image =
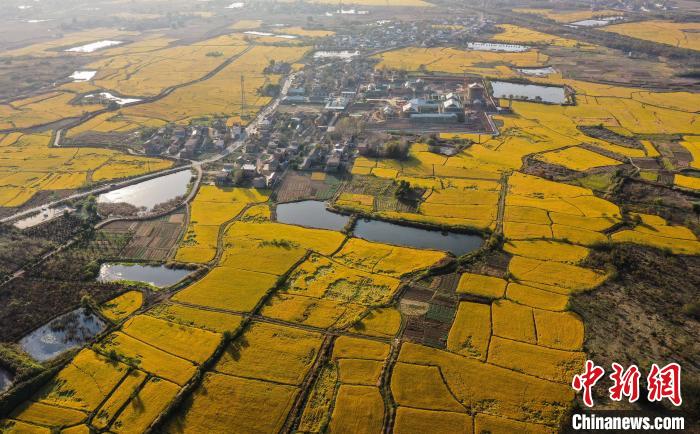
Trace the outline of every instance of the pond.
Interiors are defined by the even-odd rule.
[[[191,170],[185,170],[159,177],[102,194],[97,199],[97,203],[126,203],[134,206],[138,208],[142,207],[150,211],[154,206],[174,199],[187,193],[187,188],[193,174]]]
[[[106,325],[101,319],[83,308],[79,308],[53,320],[24,337],[19,342],[20,346],[34,359],[41,362],[54,358],[66,351],[84,344],[96,335],[105,329]]]
[[[101,282],[128,281],[136,281],[146,283],[154,286],[160,288],[168,287],[178,282],[188,275],[192,271],[186,270],[168,268],[162,265],[121,264],[119,263],[105,263],[101,265],[99,274],[97,280]]]
[[[557,71],[553,67],[549,66],[550,67],[534,68],[517,68],[516,70],[520,73],[524,74],[524,75],[540,77],[546,76],[554,73]]]
[[[107,101],[111,102],[115,102],[119,105],[131,104],[137,102],[142,101],[141,99],[133,98],[126,98],[118,97],[108,92],[102,92],[98,94],[90,94],[85,96],[86,99],[91,99],[98,98]]]
[[[99,41],[75,47],[65,50],[65,51],[69,52],[86,53],[90,53],[100,49],[117,45],[124,43],[121,41],[107,40]]]
[[[275,35],[273,33],[257,31],[245,31],[244,34],[247,34],[255,36],[271,36]]]
[[[480,236],[474,235],[417,228],[381,221],[364,219],[360,219],[354,230],[354,236],[367,240],[409,247],[447,251],[459,256],[478,249],[484,241]]]
[[[58,207],[44,208],[37,214],[16,221],[13,225],[19,229],[26,229],[51,220],[62,215],[66,212],[69,213],[74,211],[74,209],[67,206],[56,206]]]
[[[350,59],[359,55],[361,53],[358,51],[352,51],[344,50],[342,51],[318,51],[313,54],[313,59]]]
[[[69,78],[73,79],[74,82],[85,82],[90,80],[96,75],[97,71],[91,70],[87,70],[83,71],[75,71],[71,76],[70,74]]]
[[[297,225],[313,228],[326,229],[340,231],[347,225],[350,217],[331,212],[326,209],[326,203],[321,201],[307,200],[298,202],[278,204],[276,208],[277,221],[281,223]]]
[[[479,51],[486,51],[509,52],[522,52],[526,51],[530,49],[530,47],[523,45],[513,44],[495,43],[475,42],[471,42],[467,44],[468,49]]]
[[[566,102],[566,95],[563,87],[525,84],[497,81],[492,81],[491,83],[493,90],[493,96],[497,98],[507,98],[512,95],[513,99],[532,101],[539,101],[551,103],[562,104]]]
[[[8,371],[1,367],[0,368],[0,394],[8,389],[9,389],[12,384],[14,378],[12,374]]]

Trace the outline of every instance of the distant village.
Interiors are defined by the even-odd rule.
[[[357,155],[384,156],[388,154],[386,147],[398,133],[420,136],[431,144],[430,151],[450,156],[457,152],[455,144],[438,138],[437,133],[449,125],[449,131],[489,135],[499,133],[489,114],[509,112],[510,103],[503,107],[491,95],[488,83],[477,77],[444,76],[429,74],[410,76],[403,72],[375,69],[377,60],[365,54],[403,45],[428,45],[465,42],[492,24],[477,17],[471,16],[439,24],[408,23],[384,21],[362,26],[361,31],[340,32],[319,42],[307,68],[293,75],[293,80],[282,95],[266,95],[279,97],[279,107],[257,122],[251,135],[240,124],[228,125],[226,119],[216,119],[205,125],[178,126],[172,125],[155,130],[144,142],[143,149],[147,155],[164,156],[182,160],[206,161],[208,156],[229,153],[224,159],[205,166],[208,179],[218,185],[247,185],[258,188],[272,188],[287,169],[341,173],[349,169]],[[291,72],[288,64],[279,63],[270,65],[274,73],[285,74]]]

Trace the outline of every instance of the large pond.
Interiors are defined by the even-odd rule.
[[[431,249],[447,251],[459,256],[479,248],[484,240],[480,236],[451,232],[444,232],[413,227],[369,219],[360,219],[354,229],[354,236],[371,241],[424,249]],[[326,203],[321,201],[309,200],[299,202],[280,204],[276,207],[277,222],[339,231],[346,227],[349,221],[349,217],[331,212],[326,209]]]
[[[66,351],[84,344],[96,335],[105,329],[106,325],[101,319],[83,308],[79,308],[53,320],[24,337],[19,342],[20,346],[31,356],[38,361],[42,362],[56,357]]]
[[[558,104],[562,104],[566,102],[566,98],[565,91],[563,87],[526,84],[515,83],[499,81],[492,81],[491,83],[493,90],[493,96],[497,98],[509,98],[510,95],[515,99],[533,101],[539,101]]]
[[[281,223],[299,225],[314,228],[327,229],[339,231],[343,229],[349,221],[349,217],[328,211],[326,208],[326,203],[321,201],[308,200],[298,202],[279,204],[276,208],[277,221]]]
[[[1,393],[7,390],[12,385],[13,379],[13,375],[8,371],[1,367],[0,368],[0,393]]]
[[[158,266],[151,265],[108,263],[101,264],[101,268],[97,280],[101,282],[128,281],[136,281],[146,283],[161,288],[170,286],[178,282],[191,272],[187,270],[168,268],[162,265]]]
[[[147,210],[152,210],[154,206],[171,200],[186,193],[188,185],[192,176],[192,171],[188,170],[184,170],[175,173],[156,178],[102,194],[98,198],[97,203],[127,203],[139,208],[143,207]]]
[[[361,219],[357,223],[353,233],[357,237],[372,241],[417,248],[441,250],[450,252],[457,256],[460,256],[477,249],[481,246],[483,240],[480,236],[474,235],[417,228],[376,220]]]

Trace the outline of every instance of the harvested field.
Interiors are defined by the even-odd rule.
[[[126,233],[130,234],[130,240],[122,250],[121,255],[126,258],[141,260],[163,261],[169,258],[184,228],[184,214],[175,213],[166,217],[151,221],[115,222],[103,227],[104,231],[112,233]]]
[[[340,185],[340,180],[331,175],[321,177],[316,173],[309,174],[304,172],[290,172],[285,177],[282,183],[276,193],[276,198],[279,203],[291,202],[308,199],[325,201],[331,199]]]

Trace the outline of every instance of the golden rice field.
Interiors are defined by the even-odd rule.
[[[290,276],[287,289],[292,294],[304,295],[309,297],[322,298],[343,302],[350,302],[369,306],[385,304],[399,287],[399,280],[391,277],[370,273],[348,267],[325,257],[314,254],[298,267],[294,271]]]
[[[129,291],[103,304],[101,310],[101,314],[108,319],[114,322],[120,321],[126,318],[138,309],[140,308],[143,302],[143,293],[140,291]]]
[[[455,412],[495,415],[529,424],[557,424],[573,396],[570,386],[538,378],[518,372],[440,350],[405,342],[401,349],[397,366],[405,364],[410,367],[415,366],[421,369],[423,375],[419,377],[409,376],[392,379],[392,391],[409,390],[415,387],[426,388],[420,385],[430,380],[427,392],[437,396],[442,396],[439,401],[423,403],[423,394],[411,394],[405,405],[416,408],[441,406]],[[434,371],[435,375],[426,374],[425,367]],[[401,399],[397,398],[397,403],[401,405]],[[411,405],[411,401],[418,401]]]
[[[680,143],[683,146],[691,153],[692,158],[691,167],[695,169],[700,169],[700,136],[685,136]]]
[[[497,277],[468,273],[463,273],[460,277],[457,288],[457,293],[465,293],[477,295],[490,298],[501,298],[505,291],[507,283],[505,280]]]
[[[593,47],[589,44],[583,43],[576,40],[564,38],[540,32],[524,27],[507,24],[497,26],[503,31],[492,38],[497,41],[512,43],[552,45],[571,48],[575,47],[580,48],[584,48]]]
[[[87,186],[94,182],[127,178],[171,167],[173,163],[167,160],[127,155],[111,150],[92,148],[65,149],[49,147],[52,139],[49,134],[11,134],[2,138],[0,149],[0,207],[18,207],[30,200],[39,191],[64,190],[72,190]]]
[[[700,190],[700,177],[691,176],[676,174],[674,177],[674,184],[679,187],[691,190]]]
[[[48,41],[30,45],[17,49],[3,52],[4,56],[13,57],[28,56],[49,57],[64,55],[60,50],[82,45],[102,40],[112,40],[121,38],[130,39],[138,33],[119,30],[111,28],[96,28],[93,29],[68,33],[59,38]],[[87,53],[75,54],[81,56],[93,56],[97,54]],[[129,44],[122,47],[122,49],[136,44]]]
[[[160,349],[172,355],[200,364],[209,358],[220,341],[220,335],[208,331],[171,322],[147,315],[138,315],[126,321],[121,328],[123,333],[139,341]]]
[[[655,247],[661,249],[667,249],[676,254],[684,254],[695,255],[700,254],[700,242],[692,231],[685,227],[668,225],[663,218],[653,215],[639,214],[640,222],[635,228],[623,230],[613,233],[610,237],[613,242],[618,242],[623,243],[627,242]]]
[[[591,190],[579,187],[553,182],[516,172],[509,178],[509,193],[506,198],[506,208],[504,226],[504,233],[509,240],[529,240],[545,238],[552,238],[586,246],[600,242],[604,242],[607,238],[600,232],[620,221],[620,211],[616,205],[594,196]]]
[[[578,171],[585,171],[593,168],[619,165],[621,162],[605,156],[580,147],[570,147],[565,149],[548,152],[540,155],[539,159],[547,163],[561,166]]]
[[[148,311],[146,314],[159,318],[169,321],[169,322],[202,329],[218,333],[232,332],[238,330],[242,323],[242,317],[238,315],[212,311],[204,310],[177,304],[161,304]]]
[[[138,393],[127,405],[122,411],[118,418],[112,423],[111,430],[116,433],[144,432],[151,424],[170,403],[180,389],[177,385],[162,379],[154,377],[146,381]]]
[[[172,300],[198,306],[223,309],[234,312],[247,312],[253,310],[267,293],[273,288],[277,280],[277,276],[262,272],[246,271],[219,266],[214,268],[203,278],[174,296]]]
[[[295,386],[301,383],[314,360],[322,341],[322,336],[317,333],[271,324],[261,323],[253,323],[244,333],[242,337],[230,344],[217,363],[213,368],[216,372],[239,377],[250,378]]]
[[[447,349],[455,353],[483,360],[484,361],[491,336],[491,309],[489,305],[485,304],[465,302],[460,302],[455,319],[449,334],[447,344]]]
[[[404,434],[417,434],[427,432],[438,434],[467,434],[473,432],[473,422],[471,416],[459,413],[424,410],[405,407],[399,407],[396,412],[396,417],[394,425],[394,432]]]
[[[452,48],[419,48],[409,47],[376,55],[380,60],[377,69],[393,69],[413,71],[424,70],[434,72],[462,73],[466,72],[479,75],[502,78],[511,77],[515,75],[510,67],[530,67],[541,66],[547,63],[549,57],[534,50],[513,53],[469,50],[460,50]]]
[[[634,150],[586,136],[576,127],[601,124],[631,134],[654,132],[684,134],[683,143],[695,158],[697,96],[686,92],[660,93],[580,82],[559,77],[554,79],[579,91],[576,107],[517,102],[512,116],[498,116],[501,135],[482,139],[451,158],[431,153],[425,144],[414,144],[406,161],[358,157],[351,173],[368,179],[405,180],[426,190],[414,210],[388,210],[380,197],[365,193],[341,192],[334,205],[357,212],[422,223],[496,231],[503,225],[505,269],[458,268],[455,276],[458,302],[444,348],[435,348],[396,338],[407,324],[407,314],[396,307],[408,278],[449,259],[444,252],[397,247],[348,237],[342,233],[272,222],[267,192],[203,186],[190,204],[188,228],[174,259],[208,265],[203,277],[142,313],[142,293],[129,291],[101,306],[103,315],[122,326],[82,351],[30,400],[16,409],[1,425],[17,432],[46,432],[70,425],[84,432],[87,424],[104,432],[146,431],[190,381],[194,382],[182,408],[167,417],[163,431],[178,433],[223,432],[277,432],[298,416],[297,432],[381,432],[391,412],[396,433],[553,432],[561,425],[575,398],[569,380],[583,365],[584,323],[568,309],[570,295],[602,285],[610,273],[585,265],[591,246],[601,242],[630,242],[669,249],[675,253],[700,254],[700,243],[689,228],[671,225],[656,215],[631,215],[635,225],[608,235],[606,231],[623,220],[621,208],[586,189],[518,172],[525,156],[536,155],[544,161],[580,171],[619,164],[616,160],[579,146],[581,142],[625,158],[659,155],[651,141]],[[159,102],[124,109],[118,117],[99,117],[80,131],[129,131],[133,126],[168,121],[186,122],[200,116],[220,113],[233,119],[243,114],[237,97],[221,95],[244,71],[252,89],[280,77],[263,77],[262,70],[270,59],[296,61],[306,49],[298,47],[256,46],[209,80],[178,90]],[[162,40],[138,47],[133,44],[108,50],[128,56],[134,63],[107,62],[102,69],[113,67],[113,76],[101,75],[96,79],[155,92],[165,84],[151,78],[187,51],[202,62],[186,73],[196,77],[218,61],[206,57],[206,50],[220,43],[227,55],[237,52],[236,37],[222,37],[200,46],[175,47]],[[496,53],[410,48],[382,54],[381,67],[462,73],[465,65],[469,71],[497,77],[512,74],[511,67],[544,65],[546,56],[535,53]],[[85,180],[118,175],[146,162],[82,148],[67,160],[76,170],[57,178],[43,159],[28,158],[22,171],[0,162],[0,192],[79,181],[70,173],[85,173]],[[505,27],[507,40],[574,47],[574,42],[516,27]],[[61,153],[67,150],[46,148],[47,137],[9,135],[0,139],[0,151],[16,147]],[[305,387],[309,393],[301,409],[294,404]],[[251,114],[266,100],[251,95]],[[388,408],[384,387],[389,387],[395,408]],[[500,222],[499,200],[505,204]]]
[[[254,189],[226,188],[205,185],[201,187],[190,207],[190,217],[187,231],[175,257],[179,261],[205,263],[213,259],[215,254],[220,226],[237,216],[247,205],[267,201],[267,194]]]
[[[338,391],[334,408],[331,416],[330,427],[331,432],[371,433],[380,431],[383,425],[384,413],[384,404],[378,388],[376,387],[349,385],[341,385]]]
[[[603,28],[604,31],[611,32],[635,38],[659,43],[681,48],[696,50],[700,50],[700,23],[694,22],[681,22],[677,23],[668,21],[652,20],[648,21],[643,21],[611,25]]]
[[[344,244],[342,249],[333,255],[333,259],[347,266],[378,274],[382,274],[395,277],[400,277],[407,273],[426,268],[435,264],[446,258],[446,254],[442,252],[429,250],[421,250],[372,242],[357,238],[351,238]]]
[[[248,430],[255,432],[276,432],[280,430],[298,392],[298,387],[208,372],[204,377],[201,387],[197,388],[192,397],[192,402],[188,411],[176,415],[168,424],[167,431],[175,433],[230,432],[241,432]]]
[[[270,222],[236,221],[227,231],[224,238],[225,248],[222,258],[221,266],[249,271],[262,270],[273,275],[282,275],[303,258],[305,254],[309,250],[325,255],[331,255],[340,245],[346,236],[334,231],[307,228]]]
[[[84,349],[50,382],[37,393],[33,400],[46,404],[86,411],[93,411],[98,407],[107,394],[124,376],[128,372],[128,367],[121,363],[114,363],[102,356],[89,349]],[[94,387],[96,382],[98,387]]]
[[[90,81],[96,86],[125,95],[146,97],[156,95],[169,87],[193,81],[206,75],[228,59],[242,52],[248,46],[240,34],[222,36],[188,45],[167,47],[158,50],[115,55],[107,57],[86,66],[87,69],[95,70],[99,73]],[[211,53],[218,53],[214,57]]]
[[[339,379],[342,384],[374,386],[378,384],[383,367],[383,363],[378,361],[359,359],[337,359],[339,371]]]
[[[498,180],[506,167],[497,159],[493,159],[493,163],[478,160],[470,151],[449,158],[429,152],[427,145],[418,143],[411,146],[409,158],[401,162],[389,159],[373,159],[361,157],[357,158],[351,172],[356,175],[370,174],[378,178],[396,179],[409,182],[413,186],[424,188],[423,200],[416,212],[394,211],[382,208],[379,200],[370,195],[342,192],[333,204],[350,211],[374,214],[380,217],[434,225],[484,229],[492,229],[495,225],[500,186]]]
[[[88,105],[74,105],[70,102],[76,98],[78,95],[70,92],[54,91],[29,98],[13,101],[8,103],[0,104],[0,129],[23,128],[51,123],[66,118],[79,117],[85,112],[96,111],[104,107],[96,104]]]
[[[175,90],[163,98],[151,103],[127,107],[121,111],[126,115],[185,124],[192,120],[204,117],[222,116],[228,118],[230,122],[240,122],[244,123],[270,101],[269,97],[260,96],[257,90],[265,84],[279,82],[280,76],[267,75],[263,72],[271,60],[282,62],[293,62],[303,57],[309,47],[282,47],[261,45],[253,47],[209,79]],[[244,91],[246,102],[245,108],[241,100],[240,76],[245,75]]]
[[[334,31],[315,29],[308,29],[297,26],[293,27],[286,27],[279,30],[285,33],[283,34],[295,35],[305,37],[325,37],[330,36],[336,33]]]
[[[379,308],[368,312],[363,316],[361,320],[352,326],[351,330],[359,334],[371,336],[384,337],[393,337],[398,333],[402,322],[401,314],[396,308]]]

